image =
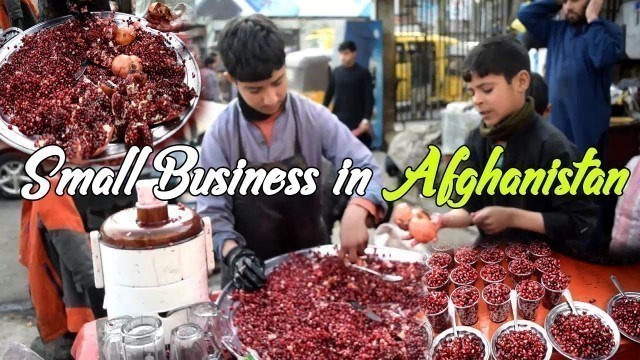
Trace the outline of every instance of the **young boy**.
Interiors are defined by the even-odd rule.
[[[381,170],[375,162],[372,153],[328,109],[305,98],[287,91],[284,43],[282,35],[273,22],[261,15],[253,15],[232,20],[225,27],[218,42],[222,60],[228,71],[226,75],[229,81],[237,86],[238,96],[218,118],[204,136],[200,158],[202,168],[221,168],[234,169],[239,159],[246,159],[249,167],[268,170],[277,167],[286,171],[293,168],[304,169],[311,167],[321,170],[323,157],[332,162],[335,168],[341,168],[344,159],[352,159],[354,168],[370,168],[374,173],[366,189],[364,196],[353,195],[342,217],[340,235],[340,255],[356,263],[368,242],[368,227],[379,221],[386,211],[387,205],[381,196],[382,182]],[[281,191],[274,195],[248,195],[199,196],[197,200],[198,213],[211,218],[216,255],[223,260],[222,273],[222,285],[232,281],[236,287],[248,290],[258,289],[265,284],[264,260],[293,251],[329,243],[330,238],[321,218],[321,187],[316,179],[316,191],[310,195],[286,195]]]
[[[500,36],[483,41],[470,52],[463,64],[464,79],[472,96],[473,103],[482,116],[483,121],[468,137],[465,144],[470,148],[471,154],[467,164],[481,174],[493,149],[501,145],[505,150],[497,165],[504,171],[510,168],[525,169],[549,169],[554,159],[560,159],[563,167],[570,167],[574,161],[578,161],[575,146],[569,142],[565,136],[550,123],[544,120],[535,111],[533,98],[526,96],[530,83],[530,62],[526,49],[513,38]],[[497,194],[474,195],[463,208],[452,210],[435,220],[442,227],[463,227],[474,225],[478,227],[483,237],[504,240],[526,241],[536,239],[545,239],[553,246],[561,249],[585,247],[596,221],[596,209],[592,202],[583,196],[531,195],[505,196]]]

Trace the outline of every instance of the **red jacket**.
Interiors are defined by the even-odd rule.
[[[51,189],[45,197],[36,201],[23,200],[19,254],[20,262],[28,269],[31,300],[35,309],[37,325],[43,342],[49,342],[69,332],[76,333],[86,323],[94,320],[94,316],[89,304],[86,288],[93,286],[93,269],[89,241],[79,214],[70,195],[58,196],[54,192],[58,179],[50,179]]]

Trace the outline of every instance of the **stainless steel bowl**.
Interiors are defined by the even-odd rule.
[[[546,351],[545,360],[549,360],[551,358],[553,351],[553,346],[550,341],[543,327],[534,322],[529,321],[525,320],[518,320],[518,330],[532,330],[538,334],[543,340],[546,346]],[[515,324],[513,320],[502,324],[495,332],[491,340],[491,349],[494,359],[497,359],[496,354],[497,354],[496,343],[498,339],[502,334],[507,332],[514,331]]]
[[[612,316],[612,312],[613,304],[617,301],[622,298],[622,295],[618,293],[618,294],[614,295],[609,301],[606,308],[606,312],[611,316]],[[634,337],[628,334],[620,328],[619,329],[620,333],[624,336],[630,340],[639,344],[640,344],[640,338],[636,337]],[[626,296],[640,299],[640,292],[627,292],[629,291],[625,292]]]
[[[484,334],[478,330],[472,327],[462,326],[457,326],[458,335],[471,334],[478,336],[481,340],[484,346],[485,352],[483,360],[488,360],[491,355],[491,349],[488,341]],[[432,347],[430,351],[431,357],[433,358],[436,350],[442,341],[448,338],[453,337],[453,328],[450,328],[445,331],[441,333],[434,339]]]
[[[129,21],[139,21],[143,30],[157,35],[162,34],[166,40],[166,44],[175,51],[177,57],[185,66],[185,74],[184,83],[195,90],[197,95],[185,109],[178,119],[151,128],[153,145],[154,147],[170,137],[185,125],[195,110],[201,90],[201,78],[199,68],[194,56],[179,37],[172,33],[162,33],[147,26],[147,21],[129,14],[106,12],[94,12],[95,17],[110,18],[113,14],[115,23],[122,25]],[[10,59],[11,55],[21,47],[23,38],[27,35],[37,33],[64,24],[74,17],[69,15],[40,23],[13,37],[0,50],[0,67]],[[38,150],[34,143],[35,139],[24,135],[15,127],[9,128],[10,119],[0,111],[0,139],[19,151],[30,154]],[[81,164],[89,164],[112,160],[124,157],[127,150],[124,143],[111,143],[102,153],[90,159],[83,160]]]
[[[589,315],[593,315],[601,319],[612,330],[615,344],[609,355],[595,359],[589,359],[592,360],[603,360],[610,359],[615,355],[619,348],[620,344],[620,333],[618,327],[610,316],[603,310],[589,303],[574,301],[575,308],[580,315],[584,311]],[[551,327],[557,316],[572,312],[567,302],[563,302],[552,309],[548,314],[545,320],[544,327],[548,337],[555,349],[566,358],[574,360],[583,360],[571,356],[562,350],[551,333]]]
[[[424,255],[417,252],[389,247],[375,246],[371,245],[365,249],[365,255],[376,254],[386,260],[411,263],[424,263]],[[234,289],[230,282],[222,291],[216,302],[219,310],[230,319],[233,333],[237,335],[237,329],[234,324],[233,315],[236,302],[235,303],[231,296]],[[333,245],[323,245],[316,247],[300,250],[293,253],[309,256],[313,254],[330,255],[337,255],[337,248]],[[288,259],[290,257],[289,253],[265,260],[265,272],[268,276],[276,267]],[[426,324],[428,332],[432,337],[433,333],[428,323]]]

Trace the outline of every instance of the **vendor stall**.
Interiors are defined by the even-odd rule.
[[[316,283],[288,284],[298,289],[311,288],[308,301],[318,301],[314,294],[339,285],[333,294],[353,294],[366,311],[361,312],[345,305],[341,316],[354,316],[354,321],[363,327],[353,329],[361,333],[380,326],[375,317],[381,317],[386,325],[394,322],[386,317],[395,312],[427,322],[420,344],[434,351],[442,345],[442,339],[451,335],[451,322],[446,310],[440,318],[423,314],[429,311],[424,302],[427,298],[422,291],[423,277],[429,270],[425,263],[433,268],[443,266],[447,274],[459,272],[449,270],[467,261],[476,272],[470,284],[479,290],[477,318],[469,317],[469,312],[457,312],[456,321],[459,334],[473,334],[468,328],[475,329],[495,355],[494,336],[513,324],[510,305],[498,314],[485,291],[484,280],[487,276],[483,268],[492,262],[509,274],[515,266],[508,264],[522,258],[533,260],[542,257],[556,258],[553,262],[570,278],[569,289],[576,307],[601,317],[611,331],[612,342],[606,356],[595,358],[636,359],[640,346],[636,340],[630,340],[628,331],[638,324],[638,318],[626,318],[618,313],[611,318],[613,300],[621,298],[610,278],[615,275],[629,296],[640,287],[640,279],[636,276],[640,270],[640,264],[614,267],[595,265],[572,259],[560,254],[549,252],[547,247],[538,243],[527,246],[515,245],[507,249],[505,243],[496,250],[481,252],[486,244],[476,247],[476,253],[461,249],[456,251],[442,246],[432,246],[433,252],[424,256],[416,252],[383,247],[370,247],[365,265],[382,273],[400,275],[404,278],[396,283],[384,282],[375,274],[364,273],[358,269],[338,270],[329,266],[334,249],[328,246],[302,251],[301,255],[310,256],[311,260],[301,260],[300,255],[286,255],[266,262],[272,280],[285,277],[298,280],[325,279]],[[243,301],[255,311],[264,311],[266,319],[273,309],[282,309],[284,299],[275,294],[275,287],[270,287],[268,295],[265,289],[249,296],[240,294],[230,297],[234,290],[227,288],[220,294],[212,294],[212,301],[216,299],[221,312],[225,313],[234,301],[236,306],[231,318],[238,332],[238,338],[255,347],[262,358],[281,358],[273,355],[285,348],[292,352],[306,349],[304,340],[311,342],[319,340],[299,331],[292,334],[279,333],[284,326],[276,326],[271,334],[254,334],[265,325],[259,320],[247,320],[248,308],[243,308]],[[556,316],[570,311],[562,296],[550,297],[546,293],[533,308],[519,304],[518,318],[521,328],[543,329],[545,338],[551,340],[547,348],[551,359],[565,358],[558,350],[565,339],[553,327],[550,313]],[[96,359],[98,351],[96,322],[85,325],[74,343],[73,356],[77,359]],[[446,276],[446,286],[439,288],[458,301],[453,292],[461,282],[459,274]],[[367,299],[382,299],[386,296],[413,309],[396,309],[388,304],[367,303]],[[342,327],[336,327],[335,334],[325,334],[337,348]],[[362,346],[360,351],[373,348],[381,351],[380,338]],[[514,280],[523,281],[516,277],[507,275],[503,283],[510,289],[515,289]],[[276,321],[281,324],[300,324],[294,319],[285,315]],[[337,320],[329,310],[322,310],[327,312],[323,321],[328,324]],[[397,287],[397,294],[378,295],[393,287]],[[342,276],[355,276],[355,281],[343,281],[335,277]],[[541,278],[533,274],[529,278],[548,287]],[[335,298],[335,303],[323,306],[338,306],[340,299]],[[311,266],[307,271],[299,271],[301,266]],[[410,294],[416,294],[414,299],[402,299]],[[358,334],[354,332],[353,343],[359,340]],[[381,287],[374,292],[368,291],[377,285]],[[333,269],[330,274],[321,274],[327,269]],[[268,305],[260,305],[264,301],[274,301]],[[581,332],[568,335],[582,337]],[[400,344],[402,339],[396,338],[394,344]],[[287,271],[298,268],[293,275]],[[356,354],[342,358],[357,358]],[[271,348],[260,348],[268,343]],[[309,322],[315,316],[311,311]],[[532,322],[523,321],[524,316]],[[379,332],[374,332],[374,337],[379,336]],[[541,271],[549,271],[540,266]]]

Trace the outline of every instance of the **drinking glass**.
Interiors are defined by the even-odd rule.
[[[187,323],[176,328],[172,331],[171,342],[171,355],[170,360],[202,360],[208,358],[207,345],[205,339],[204,331],[197,324]]]
[[[122,337],[122,329],[123,325],[130,321],[133,317],[129,316],[122,316],[119,317],[108,319],[104,326],[104,337],[102,351],[106,360],[120,360],[124,359],[124,349]]]
[[[151,316],[143,316],[134,318],[122,326],[122,335],[124,347],[125,360],[166,360],[164,337],[162,322],[159,318]]]

